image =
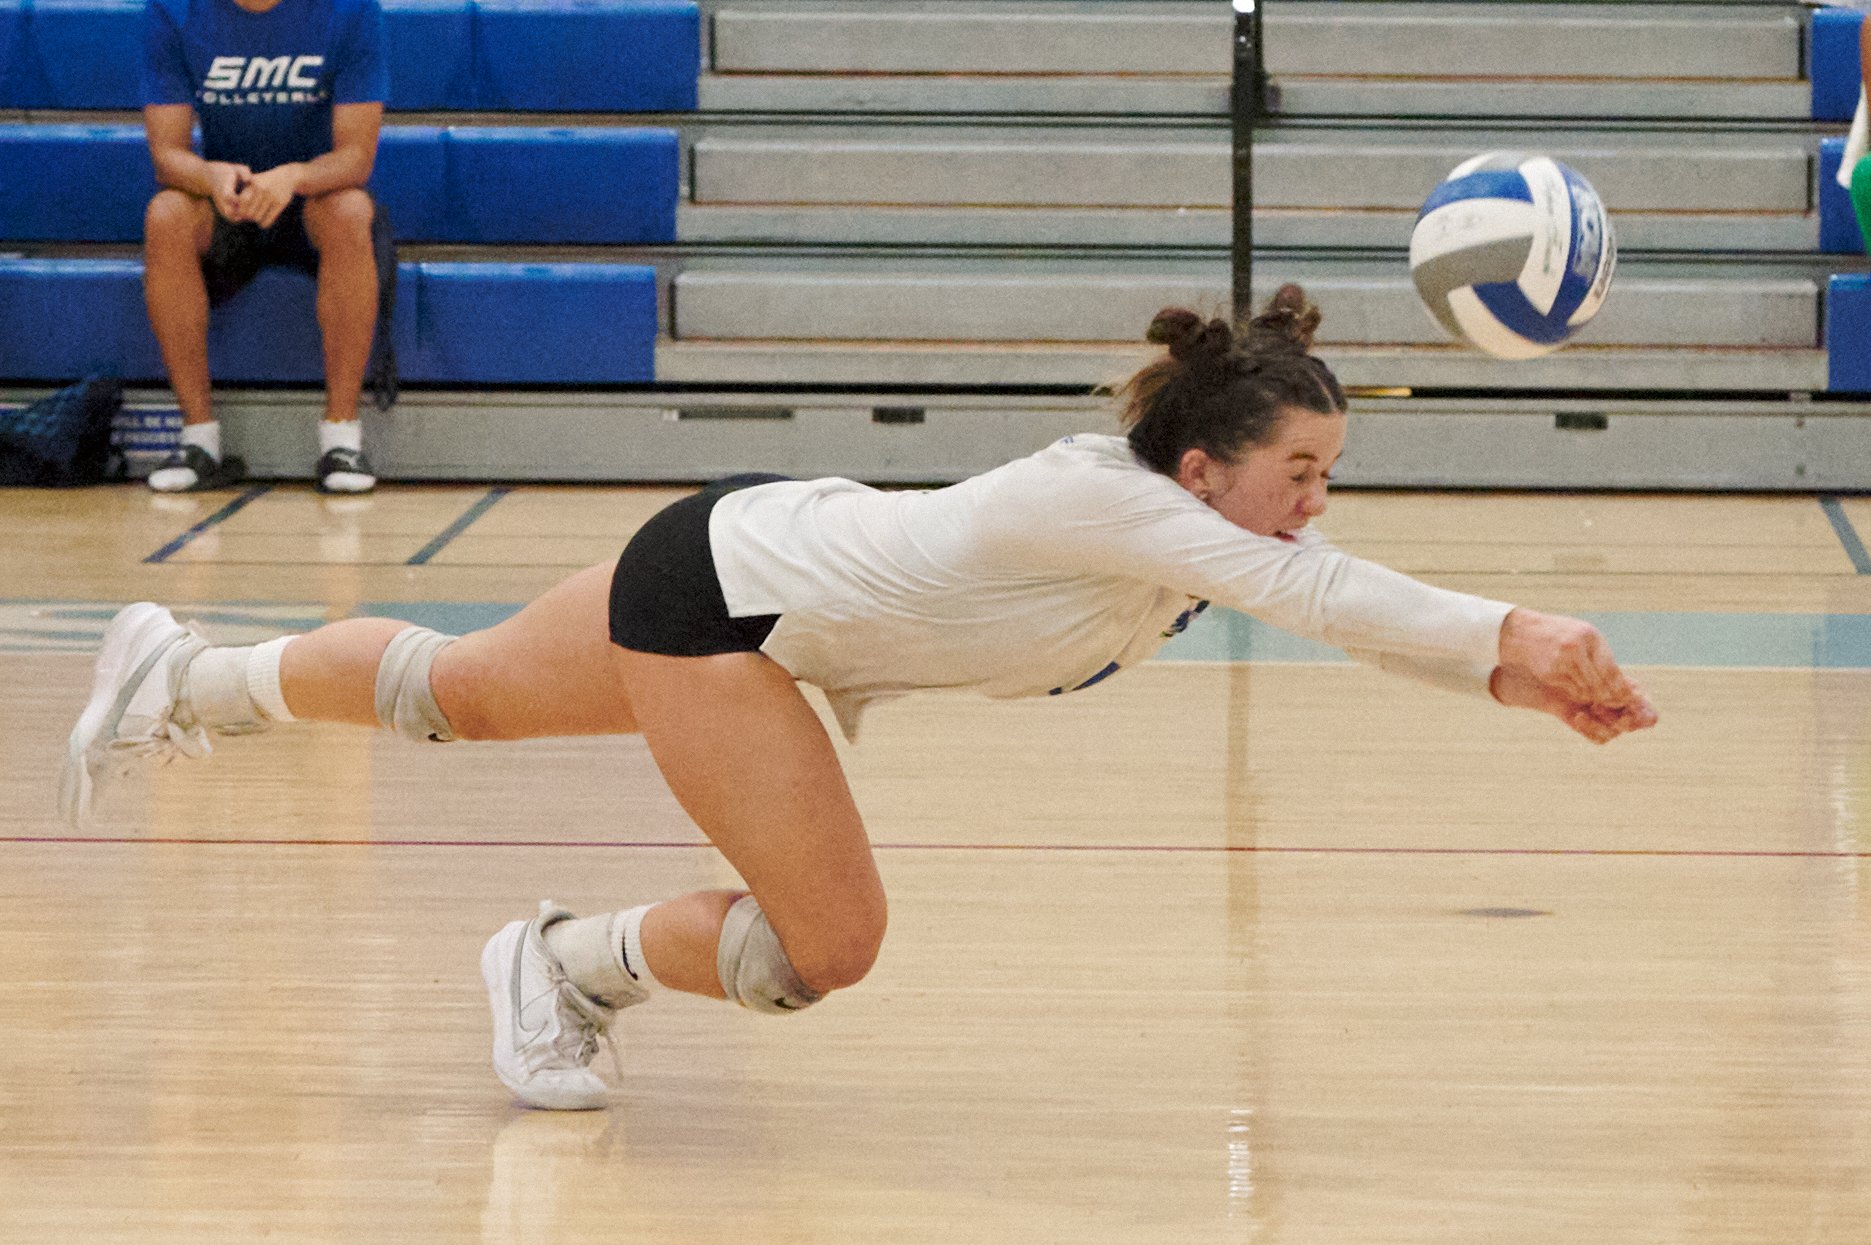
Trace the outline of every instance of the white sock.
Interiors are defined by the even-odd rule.
[[[268,720],[276,722],[291,722],[296,720],[283,698],[279,672],[281,657],[285,648],[297,636],[285,636],[254,646],[250,651],[245,674],[248,692],[254,704]]]
[[[652,971],[643,952],[640,934],[643,918],[653,905],[641,905],[618,914],[617,926],[619,933],[619,958],[625,969],[640,986],[652,993],[663,988],[662,984]]]
[[[217,419],[201,423],[183,425],[180,440],[182,445],[195,445],[219,462],[222,456],[221,447],[220,425]]]
[[[662,988],[642,956],[639,934],[643,914],[653,905],[645,905],[632,909],[558,921],[547,926],[542,936],[550,949],[559,959],[571,983],[587,995],[611,1007],[627,1006]]]
[[[183,677],[182,697],[194,722],[213,730],[255,729],[273,723],[296,720],[286,706],[279,688],[279,654],[293,637],[283,637],[254,647],[207,647],[191,661]]]
[[[361,452],[361,421],[354,419],[343,421],[321,420],[319,424],[319,445],[321,455],[336,449],[348,449],[355,452]]]

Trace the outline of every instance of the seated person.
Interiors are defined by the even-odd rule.
[[[144,123],[160,189],[147,208],[145,242],[147,308],[184,421],[180,448],[148,480],[157,491],[179,492],[226,486],[240,479],[245,464],[222,453],[219,427],[211,405],[207,344],[209,308],[230,298],[268,264],[296,265],[315,276],[325,364],[326,404],[316,475],[320,491],[354,493],[374,489],[375,476],[362,450],[357,408],[379,317],[380,264],[389,254],[387,231],[365,186],[374,162],[387,86],[378,0],[148,0],[145,16]],[[203,154],[191,149],[191,131],[199,119]],[[381,282],[394,281],[392,257]]]

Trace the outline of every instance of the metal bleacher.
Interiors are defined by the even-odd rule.
[[[1841,257],[1820,254],[1815,164],[1826,125],[1813,122],[1806,45],[1810,10],[1795,4],[1360,3],[1355,0],[1274,0],[1265,8],[1266,54],[1280,103],[1255,147],[1255,289],[1301,279],[1325,309],[1324,350],[1348,384],[1410,394],[1363,399],[1348,481],[1809,487],[1817,476],[1871,487],[1871,446],[1853,402],[1828,401],[1822,298]],[[698,93],[702,114],[683,129],[692,178],[677,229],[685,248],[658,377],[749,381],[776,374],[833,384],[1091,384],[1133,365],[1130,340],[1163,302],[1226,307],[1230,226],[1228,96],[1230,14],[1222,4],[1161,2],[839,3],[828,0],[721,0],[708,10],[711,51]],[[1469,154],[1499,148],[1545,151],[1581,169],[1613,208],[1622,255],[1611,301],[1571,348],[1535,362],[1501,363],[1447,343],[1415,302],[1404,259],[1415,210],[1430,187]],[[1850,421],[1825,425],[1827,462],[1808,461],[1816,411]],[[1640,425],[1627,415],[1696,416]],[[1554,420],[1568,406],[1595,418]],[[1677,445],[1660,432],[1696,428]]]
[[[672,240],[583,231],[434,233],[407,243],[406,262],[625,265],[654,270],[660,305],[650,366],[606,381],[602,362],[473,387],[420,376],[392,416],[372,422],[371,441],[387,477],[690,479],[751,467],[907,481],[952,480],[1106,418],[1094,389],[1145,359],[1141,330],[1160,305],[1229,306],[1230,8],[1216,0],[709,0],[700,6],[700,68],[692,111],[552,111],[544,99],[413,100],[389,119],[407,142],[430,132],[563,135],[637,125],[674,133],[682,161]],[[1269,0],[1266,55],[1279,103],[1255,150],[1255,289],[1300,279],[1326,312],[1321,350],[1359,397],[1346,483],[1871,489],[1871,402],[1837,387],[1825,342],[1827,279],[1865,266],[1844,251],[1820,170],[1822,143],[1845,127],[1815,110],[1813,10],[1795,3],[1549,3],[1544,0]],[[1606,308],[1571,347],[1533,362],[1501,363],[1445,341],[1412,293],[1405,255],[1416,208],[1437,180],[1470,154],[1500,148],[1545,151],[1580,169],[1603,194],[1618,230],[1621,265]],[[314,395],[302,388],[230,390],[223,405],[259,471],[302,471]],[[18,113],[20,122],[134,122],[134,115]],[[502,187],[523,217],[528,183]]]

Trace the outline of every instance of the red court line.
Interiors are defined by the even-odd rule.
[[[1203,854],[1430,856],[1606,857],[1740,859],[1871,859],[1871,851],[1723,850],[1685,849],[1411,847],[1097,844],[877,843],[872,848],[882,851],[951,851]],[[151,836],[29,836],[0,836],[0,844],[244,846],[285,847],[468,848],[715,849],[705,841],[452,840],[332,838],[273,838],[257,839]]]

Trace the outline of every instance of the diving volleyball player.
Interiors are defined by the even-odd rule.
[[[1169,349],[1122,388],[1128,436],[1080,435],[948,488],[884,493],[850,481],[735,477],[671,504],[642,527],[616,562],[579,571],[497,626],[456,638],[387,618],[355,618],[251,647],[213,647],[151,603],[129,606],[106,632],[92,697],[72,734],[61,802],[69,819],[86,817],[97,786],[133,761],[207,753],[210,736],[303,719],[381,727],[421,742],[640,732],[675,797],[746,883],[580,918],[549,903],[494,934],[482,953],[498,1076],[525,1103],[564,1110],[603,1106],[608,1089],[590,1066],[618,1011],[673,988],[772,1013],[799,1011],[866,976],[885,933],[886,900],[867,836],[825,726],[797,685],[822,688],[843,731],[854,738],[866,706],[923,688],[969,689],[1001,698],[1083,690],[1143,661],[1212,601],[1398,673],[1550,714],[1595,743],[1655,724],[1656,713],[1590,624],[1433,587],[1334,549],[1311,529],[1346,437],[1346,396],[1328,368],[1308,351],[1320,316],[1291,285],[1237,338],[1226,323],[1172,308],[1155,317],[1148,336]]]

